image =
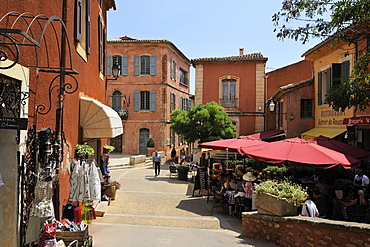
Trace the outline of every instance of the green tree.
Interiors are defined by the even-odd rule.
[[[277,33],[277,38],[283,40],[287,38],[302,42],[304,44],[312,38],[331,38],[333,43],[340,40],[357,46],[361,41],[366,40],[369,34],[370,6],[370,0],[283,0],[281,10],[273,15],[272,19],[276,27],[273,31]],[[355,56],[357,58],[350,79],[342,84],[331,88],[326,96],[325,102],[332,106],[336,110],[340,110],[344,111],[346,108],[357,107],[361,110],[365,110],[369,105],[370,92],[369,81],[369,69],[370,55],[367,49],[362,51],[358,50]]]
[[[216,102],[210,102],[205,105],[199,104],[195,107],[191,107],[190,111],[186,111],[174,110],[171,115],[171,128],[177,133],[183,135],[186,141],[190,142],[194,142],[198,140],[201,143],[209,141],[232,138],[235,137],[235,132],[236,128],[228,116],[223,107],[219,106]]]

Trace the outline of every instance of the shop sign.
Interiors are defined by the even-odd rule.
[[[18,118],[4,117],[0,117],[0,129],[14,129],[27,130],[28,120],[27,118]]]
[[[343,120],[343,124],[346,125],[369,125],[370,123],[370,116],[364,116],[362,117],[356,117],[346,118]]]

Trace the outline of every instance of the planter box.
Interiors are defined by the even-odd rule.
[[[188,172],[178,172],[178,180],[182,180],[187,181],[188,179]]]
[[[285,200],[284,199],[280,199],[276,196],[271,194],[265,193],[259,193],[257,194],[256,203],[258,211],[259,214],[263,214],[279,216],[290,216],[297,215],[297,208],[293,203],[289,203]]]

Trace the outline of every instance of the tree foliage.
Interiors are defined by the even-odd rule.
[[[312,38],[331,38],[333,43],[340,40],[352,44],[357,44],[363,40],[366,40],[369,34],[370,6],[370,0],[284,0],[280,11],[274,14],[272,18],[273,22],[276,27],[274,31],[279,39],[283,40],[288,38],[300,41],[304,44]],[[369,68],[370,56],[367,50],[357,50],[355,65],[349,80],[340,85],[331,88],[326,96],[325,102],[332,106],[336,110],[344,110],[351,107],[357,107],[361,110],[365,110],[369,105],[370,92],[369,87]]]
[[[191,107],[190,111],[186,111],[174,110],[171,115],[171,128],[178,134],[183,135],[186,141],[190,142],[194,142],[198,140],[201,143],[209,141],[232,138],[235,137],[235,132],[236,128],[228,116],[223,107],[219,106],[216,102],[210,102],[205,105],[199,104],[195,107]]]

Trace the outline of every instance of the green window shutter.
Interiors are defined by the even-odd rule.
[[[140,93],[139,91],[134,91],[134,111],[139,111],[139,107]]]
[[[330,89],[332,84],[332,76],[331,71],[333,70],[329,67],[326,71],[326,92],[324,92],[325,94],[325,96]]]
[[[344,61],[341,65],[341,69],[342,83],[348,81],[348,80],[350,77],[350,61],[348,60],[346,61]]]
[[[156,111],[156,91],[150,91],[150,111]]]
[[[111,75],[112,65],[112,56],[108,55],[106,57],[106,75],[110,76]]]
[[[122,55],[122,62],[121,75],[128,75],[128,55],[124,55],[123,57]]]
[[[152,55],[150,58],[150,75],[156,75],[156,55]]]
[[[134,58],[134,75],[139,75],[140,73],[140,57],[139,55],[135,55]]]
[[[180,96],[180,110],[183,110],[183,98],[184,97]]]
[[[318,75],[318,105],[322,105],[322,72],[319,72]]]

